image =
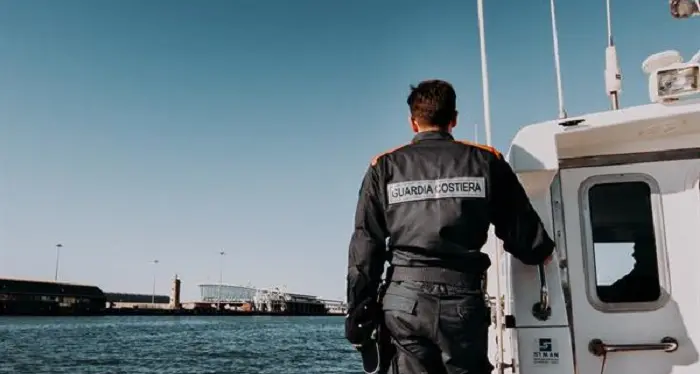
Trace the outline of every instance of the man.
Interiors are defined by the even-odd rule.
[[[479,251],[486,241],[489,225],[494,224],[497,236],[504,242],[504,249],[526,264],[535,266],[548,260],[555,247],[513,171],[500,153],[492,148],[454,140],[451,133],[457,122],[456,95],[452,86],[444,81],[430,79],[412,88],[407,100],[410,111],[410,126],[416,134],[411,143],[377,156],[372,162],[361,185],[355,219],[355,228],[350,243],[347,281],[348,317],[346,321],[346,337],[355,345],[361,344],[367,339],[366,324],[355,321],[380,316],[396,348],[389,372],[403,374],[424,373],[475,374],[488,373],[494,370],[487,357],[487,339],[490,316],[482,288],[486,270],[491,264],[489,256]],[[380,283],[386,259],[391,265],[387,273],[389,283],[381,303],[382,315],[378,311],[377,290]]]
[[[658,300],[661,295],[661,288],[659,282],[656,245],[652,227],[648,230],[644,230],[638,233],[635,237],[635,242],[632,255],[635,261],[633,268],[630,272],[609,286],[598,287],[598,295],[602,302],[652,302]]]

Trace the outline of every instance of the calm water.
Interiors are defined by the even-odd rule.
[[[24,317],[0,318],[0,373],[32,374],[55,373],[79,374],[88,373],[125,373],[130,374],[153,373],[239,374],[344,373],[361,373],[359,357],[343,337],[343,317],[137,317],[62,318]]]

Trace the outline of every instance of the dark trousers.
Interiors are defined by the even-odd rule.
[[[486,374],[494,370],[488,359],[488,329],[490,325],[490,313],[481,290],[437,283],[415,282],[390,282],[383,299],[384,322],[397,350],[389,371],[390,374]]]

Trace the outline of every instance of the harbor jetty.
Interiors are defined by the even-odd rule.
[[[0,278],[0,316],[84,316],[107,315],[142,315],[165,316],[175,315],[230,316],[314,316],[345,315],[347,306],[342,301],[321,299],[315,296],[291,293],[276,288],[270,289],[260,289],[247,286],[224,284],[199,284],[201,300],[184,302],[180,299],[182,282],[177,275],[173,279],[170,295],[115,293],[105,292],[97,286],[47,281]]]

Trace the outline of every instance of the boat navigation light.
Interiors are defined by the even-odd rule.
[[[673,18],[679,19],[683,19],[696,16],[700,16],[700,0],[670,0],[669,3],[670,8],[670,12]]]
[[[698,85],[700,78],[700,62],[696,61],[699,56],[695,55],[690,62],[684,63],[683,59],[678,51],[671,50],[659,53],[649,56],[642,65],[642,69],[649,75],[649,91],[651,102],[663,102],[674,101],[684,96],[692,95],[700,93]]]

